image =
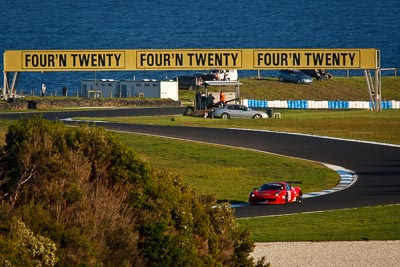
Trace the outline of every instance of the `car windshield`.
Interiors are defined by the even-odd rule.
[[[272,190],[281,190],[283,189],[283,185],[279,184],[265,184],[261,186],[260,189],[261,191]]]
[[[298,71],[297,70],[296,75],[302,76],[306,76],[306,74],[302,73],[304,72]]]

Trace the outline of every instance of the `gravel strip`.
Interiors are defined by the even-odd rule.
[[[285,242],[257,243],[253,253],[250,255],[255,259],[265,256],[265,262],[269,262],[273,266],[322,266],[326,267],[331,266],[383,266],[387,267],[392,266],[400,266],[400,240],[398,241],[361,241],[309,242]]]

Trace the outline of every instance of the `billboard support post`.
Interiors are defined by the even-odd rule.
[[[4,70],[3,73],[4,77],[3,82],[3,99],[6,100],[7,100],[8,93],[7,88],[8,87],[7,74]]]

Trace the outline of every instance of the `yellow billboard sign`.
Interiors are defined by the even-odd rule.
[[[231,50],[217,49],[215,50],[140,50],[136,52],[136,67],[139,69],[189,69],[193,68],[197,69],[199,68],[203,69],[214,68],[242,68],[242,55],[241,50]]]
[[[379,51],[375,49],[173,49],[169,50],[165,49],[158,50],[151,49],[147,50],[30,50],[4,51],[4,72],[14,71],[18,72],[29,71],[83,71],[122,70],[126,71],[137,70],[154,70],[229,69],[249,70],[256,69],[270,70],[283,69],[375,69],[379,67]]]
[[[15,55],[14,58],[19,59],[21,71],[49,70],[72,70],[111,69],[120,70],[125,69],[125,51],[116,51],[112,50],[102,51],[95,50],[93,51],[22,51]],[[6,56],[7,62],[10,61],[6,51]]]
[[[317,50],[313,49],[305,50],[304,49],[298,50],[254,50],[253,56],[254,62],[254,68],[263,68],[261,69],[270,68],[314,68],[319,69],[342,68],[361,68],[361,62],[362,54],[361,50],[333,50],[335,49],[327,50]]]

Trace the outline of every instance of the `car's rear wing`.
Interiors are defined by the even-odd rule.
[[[286,181],[286,183],[291,184],[302,184],[302,181]]]

